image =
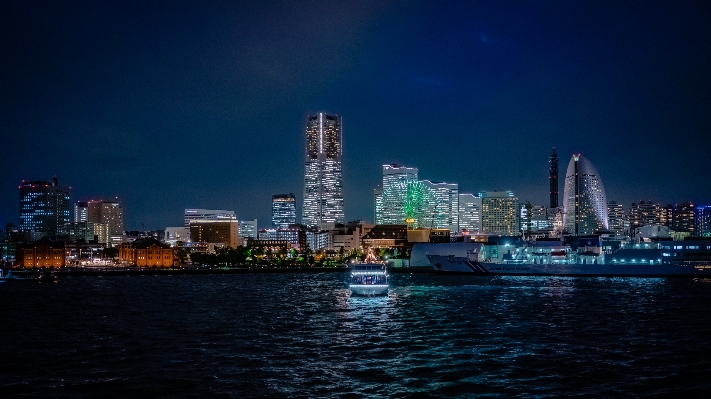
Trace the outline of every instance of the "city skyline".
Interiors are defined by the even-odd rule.
[[[17,186],[24,180],[49,180],[55,175],[70,188],[71,202],[118,197],[126,209],[125,229],[179,227],[183,208],[232,209],[240,220],[257,218],[263,227],[269,224],[272,194],[283,192],[303,193],[303,119],[308,112],[325,110],[345,117],[343,173],[346,220],[373,219],[372,189],[380,182],[382,164],[417,165],[423,172],[421,180],[456,182],[463,193],[497,189],[514,191],[522,202],[545,206],[549,197],[547,156],[553,146],[562,159],[578,152],[593,160],[604,180],[608,198],[628,207],[639,200],[710,205],[711,189],[706,171],[711,169],[706,152],[711,145],[710,93],[705,89],[711,81],[711,35],[704,25],[711,15],[709,7],[684,4],[650,4],[642,9],[630,3],[601,7],[594,4],[468,4],[418,5],[363,3],[359,5],[323,4],[194,5],[98,4],[36,4],[2,2],[0,20],[4,28],[0,48],[7,55],[0,63],[3,105],[1,130],[7,148],[5,173],[0,176],[0,222],[19,225]],[[295,23],[317,10],[333,16],[333,25],[314,27]]]

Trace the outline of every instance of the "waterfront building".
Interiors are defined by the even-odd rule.
[[[241,245],[241,240],[239,234],[239,222],[236,220],[199,220],[190,222],[190,237],[193,242],[203,242],[217,246],[236,248]]]
[[[27,268],[58,268],[66,266],[66,252],[64,242],[55,242],[46,237],[41,238],[41,239],[28,244],[18,245],[17,252],[17,258],[21,263],[22,267]]]
[[[527,232],[530,226],[530,233],[537,234],[543,231],[550,231],[554,228],[548,216],[548,207],[537,205],[530,206],[530,213],[527,204],[521,204],[521,211],[520,216],[522,232]]]
[[[79,201],[74,204],[74,223],[87,222],[88,220],[88,202],[83,201]]]
[[[344,214],[342,168],[342,121],[339,116],[322,113],[308,116],[306,122],[306,140],[305,179],[302,215],[302,223],[308,227],[315,227],[325,222],[344,223]]]
[[[119,261],[122,263],[140,267],[171,267],[176,263],[174,251],[168,244],[161,242],[150,236],[137,239],[132,242],[122,243],[119,247]]]
[[[558,163],[559,159],[555,151],[555,147],[553,147],[552,153],[549,159],[549,163],[550,167],[549,172],[550,199],[550,208],[558,208],[559,204],[559,185],[558,181],[559,173]]]
[[[711,206],[697,206],[695,209],[695,235],[699,237],[711,237]]]
[[[583,156],[579,154],[572,156],[566,172],[563,206],[563,224],[568,233],[576,236],[593,234],[600,230],[607,230],[609,226],[605,189],[599,174],[593,164]]]
[[[238,232],[239,236],[243,239],[247,238],[251,238],[256,239],[258,236],[257,219],[250,220],[239,220]]]
[[[495,234],[505,236],[512,236],[520,234],[520,226],[519,199],[510,191],[503,192],[495,191],[489,192],[480,192],[479,196],[482,202],[481,211],[481,221],[482,225],[481,232],[488,234]]]
[[[482,199],[472,194],[459,194],[459,225],[457,231],[461,232],[466,231],[469,233],[479,233],[481,230],[481,209]]]
[[[87,222],[100,223],[108,225],[109,237],[108,244],[117,245],[123,241],[124,231],[124,216],[122,204],[118,201],[93,200],[88,202],[87,213]]]
[[[46,236],[52,238],[65,235],[65,225],[71,221],[69,194],[69,189],[58,184],[56,175],[52,182],[42,181],[23,181],[19,187],[20,191],[20,222],[19,229],[26,232],[37,233],[32,236],[39,237]]]
[[[277,228],[285,228],[292,224],[296,224],[296,213],[295,196],[292,192],[288,194],[278,194],[272,196],[272,227]]]
[[[454,183],[436,182],[425,180],[421,182],[428,186],[434,192],[437,199],[435,207],[432,211],[434,218],[433,228],[440,229],[448,229],[455,233],[459,231],[459,197],[458,184]]]
[[[418,169],[402,166],[395,164],[391,164],[382,166],[382,186],[374,190],[375,206],[375,224],[401,223],[402,205],[399,201],[393,202],[393,197],[398,198],[405,198],[407,190],[408,184],[418,182]],[[388,190],[387,200],[385,204],[383,202],[383,193]]]
[[[608,217],[609,229],[617,236],[622,236],[628,234],[629,228],[629,222],[627,219],[623,205],[614,201],[608,201],[607,205],[608,213]]]
[[[695,220],[694,210],[695,208],[693,204],[688,202],[685,202],[679,205],[678,203],[674,208],[673,213],[672,226],[687,232],[694,233],[694,226]]]
[[[184,218],[184,227],[190,227],[190,223],[194,221],[201,221],[205,220],[218,221],[226,221],[237,220],[236,216],[234,211],[220,210],[196,209],[185,209]]]
[[[366,233],[364,235],[362,241],[363,247],[367,248],[371,247],[376,248],[383,248],[404,247],[408,241],[408,226],[404,224],[397,225],[376,225]]]

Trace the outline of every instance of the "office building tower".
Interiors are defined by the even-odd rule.
[[[432,210],[434,219],[434,228],[443,229],[449,229],[453,234],[459,231],[459,200],[458,183],[433,182],[426,180],[421,182],[428,186],[434,192],[437,199],[434,210]]]
[[[236,216],[234,211],[220,210],[196,209],[185,209],[184,218],[184,227],[190,227],[190,223],[194,221],[208,220],[217,221],[226,221],[237,220]]]
[[[87,221],[94,223],[102,223],[108,225],[109,237],[109,243],[113,245],[118,245],[123,241],[124,229],[124,216],[122,204],[118,201],[107,201],[101,200],[95,201],[93,200],[88,202],[87,213]]]
[[[630,233],[633,233],[637,228],[650,225],[662,225],[662,215],[666,215],[666,209],[663,213],[662,208],[659,204],[655,204],[650,201],[646,201],[640,200],[639,203],[632,203],[629,212],[629,217]],[[666,222],[667,216],[664,216]]]
[[[472,194],[459,194],[459,226],[458,230],[462,232],[475,233],[479,233],[481,230],[481,209],[482,199]]]
[[[520,214],[521,226],[522,232],[529,232],[535,234],[545,231],[552,231],[553,226],[548,215],[548,207],[537,205],[532,205],[528,204],[520,204],[521,208]]]
[[[286,228],[291,224],[296,224],[296,214],[295,195],[291,193],[289,194],[281,194],[273,195],[272,200],[272,227],[277,228]]]
[[[673,215],[672,226],[684,231],[689,232],[693,234],[694,232],[695,214],[695,206],[691,203],[686,202],[684,203],[676,205],[673,210]]]
[[[69,197],[69,189],[58,184],[56,175],[52,182],[42,181],[23,181],[19,187],[20,191],[20,230],[28,232],[38,233],[33,238],[46,236],[52,239],[65,235],[65,224],[71,221]]]
[[[711,206],[697,206],[695,209],[695,235],[699,237],[711,237]]]
[[[520,234],[520,223],[519,200],[511,191],[503,192],[494,191],[492,192],[480,192],[479,195],[482,201],[481,210],[482,233],[495,234],[505,236],[514,236]]]
[[[553,151],[550,157],[549,161],[550,167],[549,174],[550,196],[550,208],[557,208],[559,203],[559,189],[558,178],[559,174],[558,163],[558,156],[555,151],[555,147],[553,147]]]
[[[622,236],[628,234],[629,227],[629,223],[626,217],[625,211],[623,205],[614,201],[608,201],[607,207],[608,211],[608,217],[609,229],[617,236]]]
[[[238,233],[240,237],[241,237],[243,241],[248,238],[257,239],[258,237],[257,219],[250,220],[239,220]]]
[[[302,224],[312,228],[324,223],[344,223],[344,213],[342,171],[342,121],[339,116],[322,113],[307,116],[306,127],[306,140],[305,179],[302,215]]]
[[[383,192],[391,187],[395,186],[394,190],[406,192],[408,183],[413,183],[418,181],[418,169],[401,166],[395,164],[383,165],[382,187],[374,189],[375,209],[375,224],[393,224],[384,222],[386,219],[390,221],[399,220],[402,212],[401,207],[397,206],[393,209],[394,204],[390,204],[388,209],[383,208]],[[403,219],[395,224],[404,222]],[[403,196],[401,192],[399,196]]]
[[[236,248],[242,244],[239,234],[239,222],[236,220],[196,220],[191,222],[189,226],[190,230],[190,237],[192,242],[203,242],[217,246],[224,247],[229,247]]]
[[[576,236],[593,234],[599,230],[607,230],[609,226],[608,219],[606,194],[599,174],[593,164],[583,156],[579,154],[572,156],[566,172],[564,191],[564,203],[563,224],[568,233]]]
[[[77,223],[84,222],[88,221],[88,202],[80,201],[74,204],[74,222]]]

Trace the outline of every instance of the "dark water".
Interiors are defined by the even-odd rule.
[[[382,298],[350,298],[344,273],[316,274],[185,275],[175,276],[67,277],[54,284],[9,282],[0,284],[0,397],[337,397],[527,397],[704,396],[711,392],[711,280],[673,279],[499,277],[416,275],[393,275],[390,295]]]

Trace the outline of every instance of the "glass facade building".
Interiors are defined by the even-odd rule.
[[[288,194],[278,194],[272,196],[272,227],[277,228],[288,228],[289,224],[296,224],[296,216],[295,195],[292,193]]]
[[[184,214],[184,226],[189,228],[191,222],[203,220],[224,221],[237,220],[236,216],[234,211],[220,210],[196,209],[185,209]]]
[[[344,223],[344,212],[342,172],[342,121],[339,116],[322,113],[307,116],[306,127],[306,140],[305,179],[302,215],[302,224],[312,228],[324,223]]]
[[[20,187],[20,230],[35,233],[52,238],[66,234],[65,225],[71,221],[69,189],[58,185],[56,176],[52,182],[42,181],[23,181]]]
[[[609,227],[606,194],[599,174],[593,164],[578,153],[572,157],[567,168],[564,189],[564,202],[563,225],[569,234],[577,236],[593,234],[599,230],[607,230]]]
[[[695,209],[695,235],[701,237],[711,237],[711,206],[697,206]]]

